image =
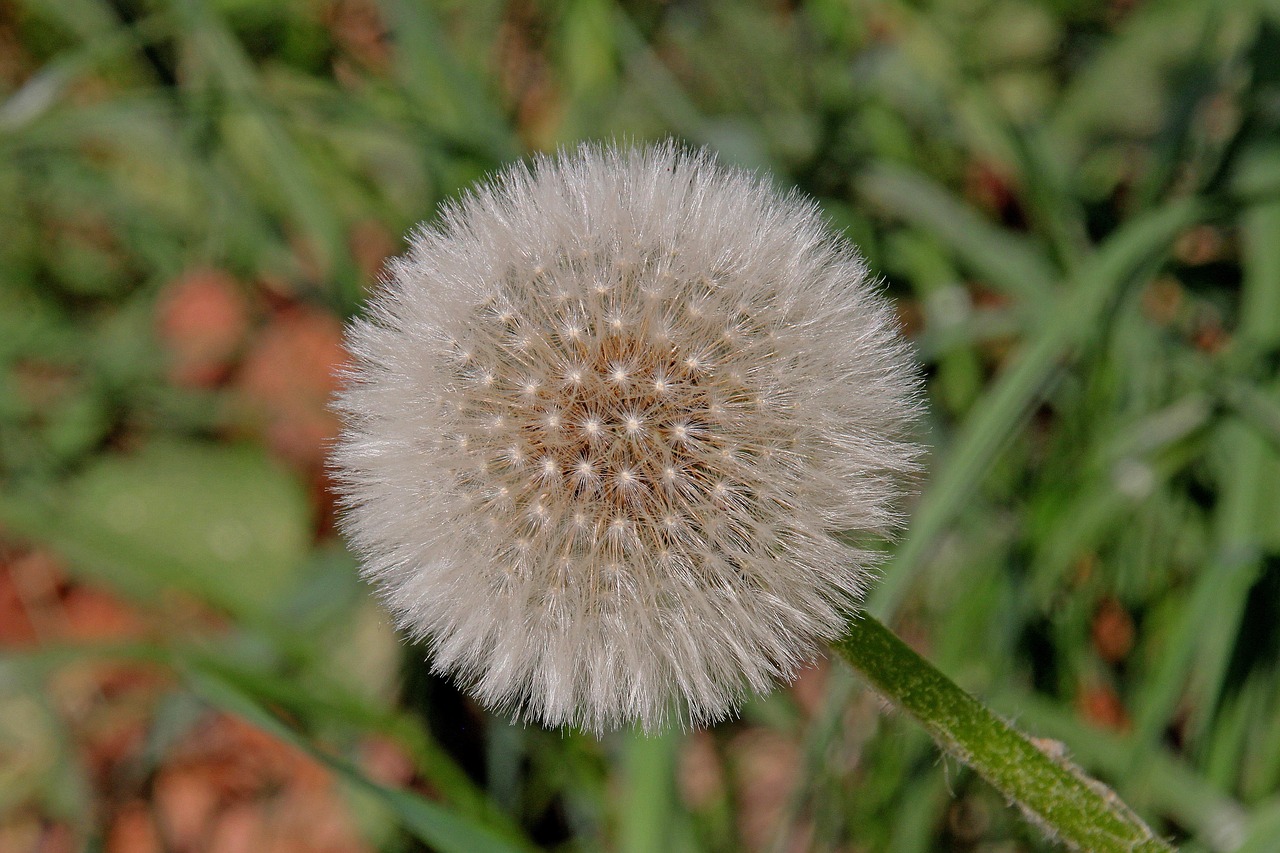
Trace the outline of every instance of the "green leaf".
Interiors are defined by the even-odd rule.
[[[54,500],[29,497],[25,500],[0,499],[0,520],[20,535],[50,544],[79,567],[134,595],[153,598],[170,589],[182,590],[241,617],[261,619],[281,606],[309,544],[309,511],[304,491],[293,477],[254,447],[224,447],[179,441],[161,441],[135,454],[104,457],[83,473]]]

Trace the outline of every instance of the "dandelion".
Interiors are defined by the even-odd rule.
[[[903,437],[914,408],[917,380],[892,312],[855,249],[830,231],[813,203],[701,154],[668,145],[639,149],[589,146],[506,170],[442,212],[439,224],[416,231],[409,253],[391,263],[382,289],[348,335],[355,362],[338,405],[346,425],[334,462],[345,506],[344,527],[372,581],[405,630],[428,643],[433,669],[455,677],[487,706],[519,718],[600,731],[623,725],[706,724],[733,714],[749,692],[766,692],[814,657],[819,643],[837,637],[875,574],[876,555],[852,542],[893,529],[899,476],[912,467],[916,449]]]

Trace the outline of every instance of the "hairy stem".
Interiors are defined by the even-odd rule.
[[[1173,851],[1113,791],[1087,775],[1065,756],[1065,749],[1055,742],[1034,740],[1013,728],[940,672],[873,617],[864,614],[850,621],[846,634],[833,646],[886,700],[915,717],[945,751],[974,769],[1020,809],[1033,824],[1069,848],[1097,853],[1137,853],[1141,851]]]

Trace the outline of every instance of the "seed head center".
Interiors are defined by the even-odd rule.
[[[717,308],[714,299],[674,302],[588,287],[583,298],[535,304],[522,291],[510,295],[515,308],[483,309],[454,353],[458,450],[468,462],[457,479],[468,510],[483,515],[482,529],[506,530],[528,543],[518,554],[498,543],[495,557],[515,563],[515,574],[540,561],[547,566],[617,564],[625,569],[662,564],[694,547],[714,550],[714,542],[696,540],[685,518],[711,538],[714,530],[734,528],[719,516],[739,511],[751,524],[757,472],[740,448],[746,440],[759,460],[779,431],[747,436],[763,416],[747,379],[755,359],[771,357],[766,336],[740,320],[742,310]]]

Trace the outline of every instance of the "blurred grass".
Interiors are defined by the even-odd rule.
[[[485,715],[399,650],[334,534],[321,459],[334,425],[324,406],[340,354],[338,332],[408,228],[478,176],[511,158],[587,138],[650,139],[672,134],[811,193],[881,272],[926,365],[932,467],[872,603],[945,670],[1036,734],[1057,739],[1188,851],[1273,850],[1280,826],[1280,157],[1280,7],[1272,0],[1003,0],[732,2],[299,0],[273,5],[232,0],[29,0],[0,6],[0,720],[0,849],[142,849],[138,813],[186,844],[166,792],[213,717],[236,714],[328,765],[344,783],[327,808],[351,817],[346,849],[893,850],[1048,849],[966,770],[940,765],[927,738],[879,708],[843,671],[820,668],[708,734],[594,739],[517,727]],[[283,813],[297,778],[264,774],[248,800]],[[288,849],[277,817],[258,815],[259,849]]]

